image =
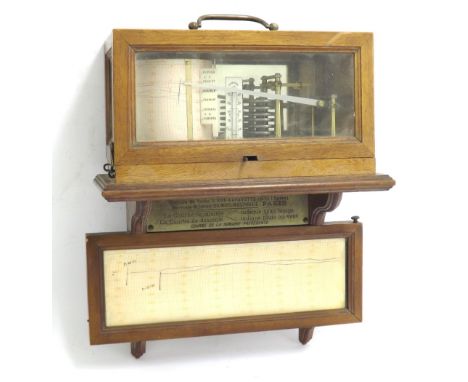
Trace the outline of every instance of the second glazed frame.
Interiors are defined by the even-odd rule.
[[[87,236],[88,292],[90,334],[91,344],[100,344],[120,342],[128,342],[219,334],[291,328],[303,328],[334,324],[357,322],[361,321],[362,305],[362,225],[358,223],[343,223],[318,226],[245,229],[193,232],[176,232],[152,234],[132,234],[126,233],[92,234]],[[307,239],[323,239],[326,238],[344,238],[346,242],[346,301],[345,308],[306,312],[297,312],[214,319],[208,319],[115,327],[106,326],[104,267],[103,254],[107,250],[176,247],[191,246],[302,240]]]

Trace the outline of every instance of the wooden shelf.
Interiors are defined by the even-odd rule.
[[[116,184],[114,179],[105,174],[98,174],[94,180],[102,192],[102,196],[109,202],[128,201],[165,200],[234,196],[286,195],[303,194],[318,194],[344,192],[369,191],[384,191],[393,187],[395,182],[390,176],[378,174],[374,175],[344,176],[310,177],[286,178],[252,179],[214,181],[208,182],[172,183],[144,184]]]

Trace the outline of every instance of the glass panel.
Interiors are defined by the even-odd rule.
[[[308,240],[178,247],[160,248],[105,250],[104,256],[105,314],[107,327],[244,316],[312,311],[344,308],[346,304],[346,240],[342,238],[329,238]]]
[[[137,142],[269,138],[343,136],[354,136],[355,128],[354,99],[354,61],[352,53],[230,52],[141,52],[136,54],[136,138]]]

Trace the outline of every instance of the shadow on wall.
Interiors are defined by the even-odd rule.
[[[85,363],[93,358],[88,339],[87,314],[85,239],[85,232],[125,231],[125,207],[123,203],[108,203],[102,198],[98,189],[93,183],[94,176],[99,173],[103,173],[102,166],[106,162],[105,151],[105,111],[104,88],[104,53],[102,47],[89,67],[58,133],[53,152],[53,208],[52,212],[53,222],[52,244],[53,248],[52,264],[53,284],[53,320],[54,330],[58,336],[63,338],[64,345],[71,358],[78,364]]]

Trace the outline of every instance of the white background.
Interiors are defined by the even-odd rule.
[[[2,335],[0,379],[4,381],[65,378],[69,380],[124,380],[267,381],[304,380],[331,381],[468,381],[468,276],[467,221],[468,91],[468,12],[461,1],[284,1],[160,1],[45,1],[2,2],[0,9],[1,46],[0,55],[0,120],[3,137],[0,150],[2,169],[1,191],[4,210],[0,276]],[[147,353],[139,361],[130,356],[128,344],[88,346],[84,233],[124,230],[124,205],[106,203],[91,180],[105,162],[104,115],[103,44],[113,28],[185,29],[188,22],[205,13],[240,13],[256,15],[279,24],[281,30],[373,31],[375,48],[375,96],[377,169],[394,177],[398,185],[390,192],[345,194],[341,207],[328,218],[342,220],[358,213],[365,226],[364,301],[364,323],[319,328],[306,348],[299,344],[294,330],[148,342]],[[206,29],[262,29],[253,23],[206,22]]]

